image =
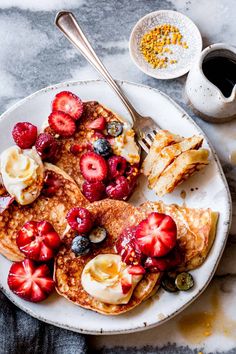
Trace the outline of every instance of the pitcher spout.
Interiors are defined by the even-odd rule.
[[[235,102],[236,104],[236,86],[235,84],[232,90],[231,95],[227,98],[225,98],[225,102],[227,103],[231,103]]]

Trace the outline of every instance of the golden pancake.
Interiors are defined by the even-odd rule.
[[[137,285],[128,304],[116,305],[106,304],[97,300],[86,292],[83,288],[81,282],[81,274],[86,264],[93,258],[99,254],[116,253],[114,247],[115,243],[121,232],[127,226],[129,226],[129,219],[132,218],[136,211],[135,207],[125,202],[106,199],[92,204],[86,208],[92,213],[98,224],[106,228],[108,235],[105,241],[100,245],[94,245],[91,251],[87,255],[76,257],[71,250],[71,244],[75,234],[73,231],[68,232],[63,239],[63,244],[55,260],[54,277],[56,284],[56,289],[58,293],[79,306],[107,315],[118,315],[132,309],[137,306],[150,295],[160,278],[160,274],[154,273],[145,274],[141,281]]]
[[[87,128],[87,124],[90,123],[97,118],[103,116],[107,122],[117,120],[115,121],[120,121],[120,118],[114,113],[105,107],[101,104],[95,101],[89,102],[84,102],[84,111],[82,116],[78,122],[78,128],[76,132],[73,136],[74,137],[66,138],[59,137],[58,139],[61,145],[61,152],[60,157],[56,164],[60,168],[63,170],[76,181],[77,184],[81,187],[84,181],[84,179],[80,171],[80,157],[86,150],[76,154],[76,155],[71,152],[71,147],[76,144],[81,145],[79,146],[85,145],[89,142],[92,143],[93,131]],[[55,136],[55,134],[50,127],[46,127],[45,131]]]
[[[30,220],[34,220],[38,221],[43,220],[49,221],[54,227],[60,236],[62,236],[66,228],[67,224],[65,217],[67,212],[74,206],[86,206],[88,203],[87,199],[83,196],[75,182],[63,171],[51,164],[45,164],[45,171],[53,171],[64,187],[58,190],[55,195],[49,198],[41,194],[33,203],[23,206],[16,203],[11,204],[0,216],[0,253],[2,254],[10,260],[17,261],[24,259],[24,255],[21,253],[16,244],[16,238],[18,230],[22,227],[24,223]]]
[[[218,213],[214,212],[210,209],[198,209],[179,206],[175,204],[167,205],[162,202],[146,202],[139,207],[143,214],[141,218],[145,218],[150,212],[157,212],[169,215],[175,220],[177,227],[177,241],[183,256],[182,262],[178,268],[178,270],[188,270],[197,268],[203,263],[209,252],[215,237],[218,217]]]
[[[210,209],[192,209],[175,205],[166,205],[162,202],[147,202],[137,208],[125,202],[110,200],[109,199],[91,204],[87,207],[92,213],[98,224],[105,227],[109,235],[102,245],[93,245],[92,251],[87,255],[76,257],[71,250],[71,243],[76,233],[70,231],[66,234],[63,240],[63,244],[55,260],[54,277],[58,293],[79,306],[99,312],[108,315],[117,315],[129,311],[153,294],[159,284],[161,274],[157,273],[146,273],[141,281],[138,283],[128,304],[122,305],[110,305],[97,300],[86,292],[83,288],[81,282],[81,275],[84,268],[88,262],[99,254],[115,253],[114,245],[122,230],[128,226],[136,225],[154,211],[167,214],[173,217],[177,225],[177,241],[181,252],[183,256],[183,260],[178,270],[194,269],[202,264],[210,249],[215,236],[215,232],[217,217],[217,213],[212,213]]]

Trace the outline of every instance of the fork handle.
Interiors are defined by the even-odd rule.
[[[119,97],[129,112],[131,116],[134,124],[139,115],[127,98],[123,93],[120,88],[117,84],[113,79],[105,67],[96,54],[79,25],[76,19],[72,13],[65,11],[60,11],[56,16],[55,20],[55,24],[72,43],[90,63],[101,75],[105,80],[111,87]]]

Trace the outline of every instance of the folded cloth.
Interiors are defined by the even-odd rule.
[[[0,292],[0,353],[3,354],[78,354],[88,354],[87,340],[86,336],[46,324],[28,315],[19,309],[14,305]]]

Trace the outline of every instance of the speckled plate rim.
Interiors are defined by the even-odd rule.
[[[109,335],[129,333],[137,332],[156,327],[168,321],[184,310],[202,294],[209,284],[216,270],[224,250],[232,221],[232,203],[230,191],[222,168],[218,157],[212,145],[209,141],[206,135],[188,114],[172,99],[168,95],[157,89],[144,85],[122,80],[116,80],[120,86],[125,85],[138,87],[151,90],[166,98],[182,114],[182,118],[191,122],[200,134],[204,136],[211,150],[212,156],[217,164],[217,171],[221,178],[225,188],[227,196],[228,213],[225,215],[224,228],[222,239],[222,246],[214,265],[208,278],[202,289],[200,289],[198,293],[176,311],[165,318],[152,323],[145,322],[141,325],[127,330],[119,330],[103,331],[103,329],[90,331],[83,328],[74,327],[73,325],[68,325],[64,323],[59,323],[55,320],[51,321],[37,314],[26,306],[18,303],[17,298],[15,299],[8,288],[4,287],[0,278],[0,289],[8,298],[12,303],[25,312],[35,318],[42,321],[65,329],[84,334],[101,335]],[[3,120],[8,118],[8,115],[18,107],[27,101],[34,99],[35,96],[51,91],[63,88],[67,88],[79,85],[84,85],[94,83],[104,82],[104,80],[87,80],[85,81],[72,81],[64,82],[49,86],[45,88],[41,89],[21,100],[4,112],[0,117],[0,122]]]
[[[187,16],[177,11],[171,10],[159,10],[149,13],[143,17],[136,23],[131,32],[129,40],[129,50],[130,56],[135,65],[143,72],[149,76],[157,79],[164,80],[170,80],[184,75],[190,70],[194,60],[193,58],[185,68],[176,70],[176,73],[171,75],[161,76],[161,72],[157,70],[155,75],[152,71],[150,71],[141,65],[139,63],[136,59],[134,54],[133,41],[136,32],[138,27],[142,24],[143,21],[149,17],[163,13],[173,13],[178,15],[185,19],[187,21],[191,22],[194,29],[198,38],[199,44],[199,49],[194,58],[196,58],[201,53],[203,44],[202,39],[202,37],[200,31],[194,22]]]

